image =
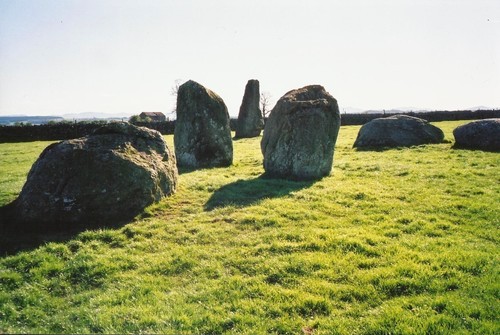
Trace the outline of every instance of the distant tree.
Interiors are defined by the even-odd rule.
[[[132,115],[129,119],[129,123],[135,124],[133,123],[141,122],[141,117],[138,115]]]
[[[83,124],[102,125],[104,125],[108,123],[108,120],[104,120],[95,119],[91,120],[83,120],[78,123]]]
[[[174,83],[174,86],[171,87],[171,96],[175,97],[176,100],[177,96],[179,88],[184,82],[182,79],[176,79]],[[172,114],[176,113],[176,103],[175,101],[175,105],[172,110],[171,113]]]
[[[266,118],[270,112],[271,100],[272,97],[270,93],[266,91],[265,91],[260,94],[260,101],[262,113],[263,118]]]
[[[22,127],[27,126],[32,126],[33,124],[29,122],[22,121],[20,122],[16,122],[15,121],[14,126]]]
[[[129,119],[129,123],[133,123],[132,124],[136,123],[147,122],[145,123],[152,122],[152,119],[149,117],[142,117],[139,115],[132,115]]]

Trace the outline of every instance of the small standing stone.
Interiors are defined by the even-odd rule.
[[[261,144],[261,149],[264,156],[264,169],[268,175],[280,178],[299,180],[309,180],[321,178],[330,174],[333,163],[334,148],[340,127],[340,115],[337,102],[322,86],[314,85],[290,91],[280,98],[270,115],[266,123]]]
[[[235,137],[240,138],[248,138],[260,136],[261,131],[264,127],[264,120],[262,114],[262,112],[259,107],[260,99],[259,80],[249,80],[246,86],[244,95],[239,112]]]
[[[230,126],[230,120],[227,108],[222,98],[217,94],[194,81],[190,80],[179,87],[177,98],[177,117],[174,134],[174,143],[178,166],[191,168],[228,166],[232,164],[233,156],[233,150]]]

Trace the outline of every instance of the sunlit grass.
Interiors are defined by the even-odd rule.
[[[122,227],[84,231],[58,242],[45,235],[47,242],[2,258],[0,262],[0,331],[21,333],[177,333],[375,334],[494,334],[499,332],[499,197],[500,156],[494,153],[452,149],[449,143],[383,151],[358,151],[351,149],[359,127],[341,127],[332,175],[315,182],[297,182],[261,178],[263,171],[258,138],[234,141],[235,163],[232,167],[201,170],[181,173],[178,193],[149,208],[133,222]],[[12,201],[20,190],[30,166],[48,142],[0,144],[0,200],[3,205]],[[452,143],[451,130],[466,121],[436,123]]]
[[[31,166],[38,157],[42,150],[52,142],[35,142],[27,143],[0,143],[0,205],[8,203],[14,200],[19,193],[26,179],[27,174]]]

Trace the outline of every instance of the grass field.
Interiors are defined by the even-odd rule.
[[[500,334],[500,282],[499,269],[500,157],[498,153],[451,149],[453,138],[450,131],[464,122],[436,122],[451,143],[381,151],[356,151],[351,148],[359,126],[341,127],[331,176],[315,182],[297,182],[260,178],[263,172],[259,138],[234,141],[234,166],[181,173],[178,193],[149,208],[133,222],[117,227],[83,231],[69,236],[42,236],[44,241],[0,258],[0,332],[27,333],[123,333],[203,334],[235,333],[252,334]],[[0,144],[0,206],[14,200],[21,188],[31,165],[48,142]]]

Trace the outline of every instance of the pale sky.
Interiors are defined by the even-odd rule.
[[[176,79],[194,80],[216,92],[223,98],[232,116],[237,116],[247,80],[259,79],[261,91],[269,91],[275,103],[286,91],[312,84],[321,84],[338,100],[340,107],[356,107],[364,109],[389,109],[397,107],[415,107],[433,109],[463,109],[481,105],[496,108],[500,108],[500,0],[254,0],[250,1],[226,0],[0,0],[0,114],[56,115],[87,112],[137,114],[146,111],[171,112],[175,99],[170,93]]]

